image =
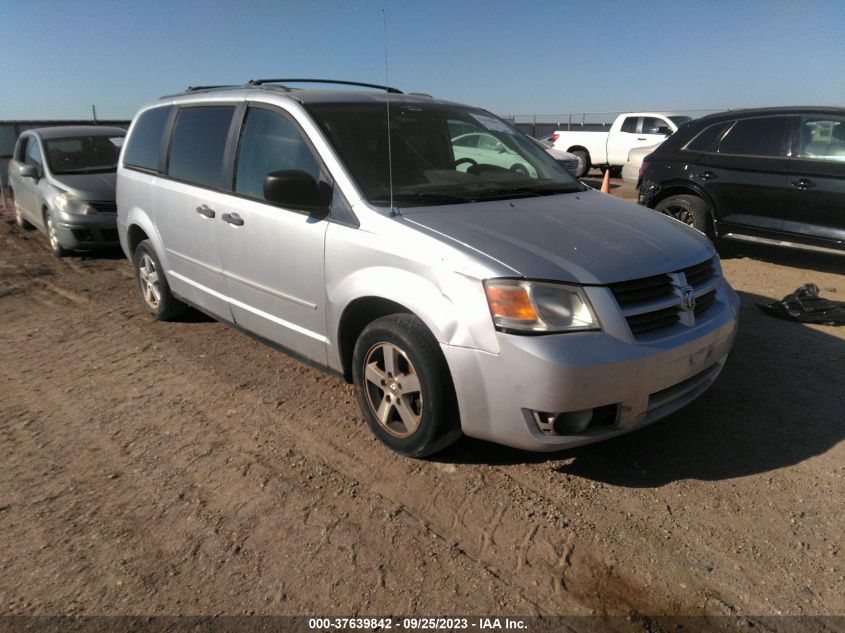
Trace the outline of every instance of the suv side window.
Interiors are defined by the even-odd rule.
[[[160,107],[148,110],[140,116],[133,129],[123,159],[124,164],[160,172],[160,160],[165,130],[172,111],[172,107]]]
[[[799,158],[811,160],[834,161],[845,161],[845,120],[827,117],[804,117],[801,126],[801,144]]]
[[[739,119],[722,139],[719,145],[718,153],[722,154],[745,155],[767,157],[786,157],[785,144],[790,118],[785,116]]]
[[[724,132],[734,121],[726,121],[708,126],[686,145],[685,149],[689,151],[702,152],[712,152]]]
[[[197,185],[215,188],[224,188],[225,157],[224,152],[231,122],[236,106],[193,106],[181,108],[177,117],[171,142],[168,165],[168,176]]]
[[[626,117],[622,124],[621,129],[622,132],[632,133],[636,133],[637,124],[639,117]]]
[[[43,174],[43,160],[40,148],[36,138],[31,137],[27,146],[25,161],[26,164],[33,165],[35,166],[39,179]]]
[[[286,117],[279,113],[260,107],[250,107],[247,112],[240,143],[236,169],[235,191],[264,201],[264,182],[267,175],[272,172],[286,170],[300,170],[309,174],[319,181],[321,172],[321,165],[295,125]]]

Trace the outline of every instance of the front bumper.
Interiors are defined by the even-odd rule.
[[[457,394],[463,430],[467,435],[526,450],[551,451],[592,443],[640,428],[682,408],[707,390],[719,374],[732,347],[737,329],[738,297],[726,282],[722,281],[715,304],[695,327],[676,330],[664,338],[642,342],[613,330],[541,336],[522,336],[497,333],[501,353],[496,354],[446,345],[442,347],[451,371]],[[534,412],[572,412],[606,406],[616,404],[618,413],[614,423],[574,435],[552,435],[541,432],[534,418]]]
[[[54,219],[61,244],[67,250],[84,250],[99,249],[115,247],[119,244],[116,213],[99,213],[88,215],[71,214],[54,211]]]

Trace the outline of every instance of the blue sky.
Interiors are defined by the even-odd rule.
[[[382,83],[385,77],[382,8],[387,15],[390,83],[407,91],[418,91],[487,108],[499,114],[665,108],[669,109],[804,104],[845,106],[845,2],[710,1],[545,2],[356,0],[296,2],[276,1],[92,1],[0,0],[0,40],[4,53],[0,71],[0,119],[88,117],[92,103],[102,118],[129,118],[140,105],[193,84],[240,83],[255,77],[308,77],[337,78]]]

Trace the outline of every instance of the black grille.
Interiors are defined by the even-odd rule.
[[[716,290],[714,289],[702,295],[696,299],[696,304],[694,310],[696,316],[704,312],[716,302]]]
[[[629,316],[626,319],[632,331],[635,335],[670,326],[676,323],[678,320],[678,306],[674,306],[642,314]]]
[[[625,314],[626,320],[633,334],[637,335],[669,327],[679,322],[681,309],[681,299],[673,285],[673,274],[683,273],[687,284],[694,288],[706,287],[717,274],[715,263],[711,258],[700,263],[677,272],[611,284],[609,288]],[[694,312],[696,316],[705,312],[716,302],[716,288],[697,296]],[[650,309],[649,303],[654,303],[656,309]],[[639,310],[640,314],[630,314]]]
[[[115,202],[90,202],[89,204],[93,207],[99,212],[104,213],[116,213],[117,209]]]
[[[712,260],[707,260],[699,264],[683,270],[688,284],[691,286],[697,286],[703,284],[715,275],[715,268]]]
[[[670,276],[665,274],[613,284],[609,287],[619,304],[623,308],[640,303],[652,301],[671,296],[673,292]]]

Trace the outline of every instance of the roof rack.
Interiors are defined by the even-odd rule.
[[[291,79],[285,78],[283,79],[258,79],[250,80],[247,85],[251,85],[258,86],[271,83],[274,84],[300,83],[318,83],[327,84],[346,85],[371,88],[383,90],[389,93],[398,94],[403,94],[401,90],[393,87],[367,83],[349,81],[316,79],[305,79],[297,78]]]
[[[228,85],[211,85],[189,86],[186,88],[185,92],[190,92],[206,90],[210,90],[224,88],[237,87],[233,84]]]

